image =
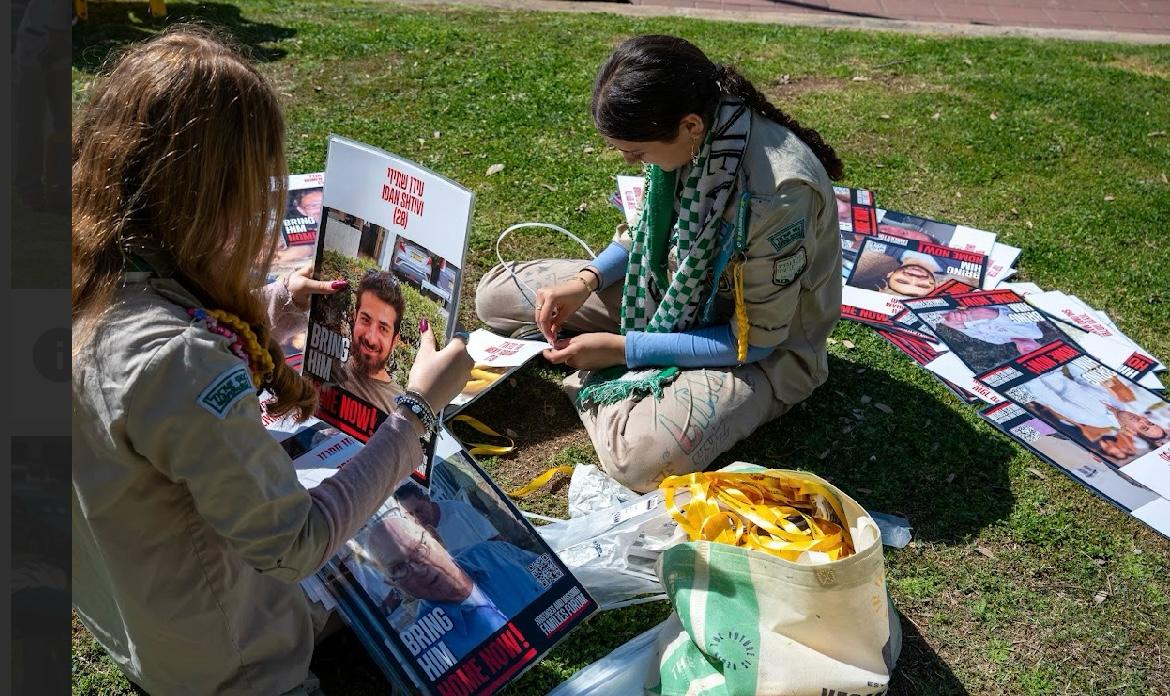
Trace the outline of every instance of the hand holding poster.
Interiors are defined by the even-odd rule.
[[[289,175],[288,180],[288,195],[283,215],[282,230],[274,260],[269,272],[268,282],[272,282],[281,276],[313,262],[316,249],[317,233],[322,220],[324,173],[311,173],[300,175]]]
[[[283,219],[281,236],[278,240],[277,249],[266,279],[267,283],[281,282],[278,279],[312,266],[316,252],[317,233],[321,221],[324,173],[314,173],[299,175],[289,175],[287,187],[288,194],[282,215]],[[298,324],[287,331],[279,331],[284,336],[281,346],[287,363],[295,370],[299,370],[306,341],[305,323],[303,318],[290,313],[282,317],[283,321]]]
[[[453,330],[474,194],[455,183],[394,155],[337,136],[329,140],[322,226],[317,251],[316,278],[348,280],[348,287],[334,294],[313,296],[303,373],[319,382],[321,395],[318,417],[364,442],[394,407],[395,398],[402,393],[424,327],[429,327],[438,342],[450,337]]]

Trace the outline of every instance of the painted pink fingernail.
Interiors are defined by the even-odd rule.
[[[345,279],[342,279],[333,281],[330,285],[331,289],[336,290],[344,289],[349,286],[349,281]]]
[[[423,333],[429,330],[429,323],[426,318],[421,318],[419,322],[419,332]]]

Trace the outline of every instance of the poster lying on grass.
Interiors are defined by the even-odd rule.
[[[976,229],[963,225],[952,224],[898,211],[877,209],[876,233],[885,239],[896,238],[918,241],[988,255],[994,246],[996,238],[994,233]]]
[[[866,225],[852,224],[850,230],[855,235],[871,235],[883,240],[912,240],[981,254],[987,257],[985,274],[979,287],[983,289],[992,289],[1015,274],[1014,265],[1021,252],[1019,248],[997,242],[994,233],[962,225],[947,223],[903,212],[877,208],[868,211],[861,209]],[[842,226],[843,249],[850,244]],[[860,210],[854,205],[854,214]],[[838,202],[839,216],[842,209]]]
[[[338,611],[398,693],[471,696],[491,694],[535,664],[549,650],[598,609],[596,603],[534,529],[448,431],[440,429],[428,487],[407,480],[328,563],[303,585],[310,598]],[[335,473],[363,447],[356,439],[315,418],[300,425],[286,419],[269,424],[269,430],[293,459],[301,484],[311,488]]]
[[[1073,343],[1061,339],[978,376],[979,380],[1051,427],[1055,431],[1087,451],[1121,470],[1126,476],[1163,497],[1170,497],[1170,403],[1131,381],[1082,351]]]
[[[857,253],[865,237],[876,233],[876,210],[872,192],[864,189],[834,186],[842,253],[842,279],[847,278],[856,260]]]
[[[843,288],[842,305],[883,313],[892,316],[904,310],[900,300],[931,295],[949,281],[956,281],[971,290],[981,287],[986,265],[986,257],[976,252],[958,250],[930,243],[907,240],[881,240],[868,236],[863,240],[858,252],[857,259]]]
[[[982,373],[1064,337],[1064,333],[1023,300],[1019,295],[1009,290],[994,290],[905,300],[903,305],[928,327],[932,333],[974,372]]]
[[[987,407],[980,412],[983,418],[1036,455],[1052,464],[1063,473],[1122,510],[1141,520],[1166,537],[1170,538],[1170,502],[1126,475],[1125,471],[1087,450],[1047,422],[1034,415],[1016,403],[1007,402]]]
[[[347,279],[348,287],[332,295],[318,294],[312,297],[302,372],[318,384],[321,397],[317,417],[364,443],[395,406],[395,398],[402,393],[419,343],[421,325],[428,324],[440,345],[453,334],[474,195],[467,189],[410,161],[360,143],[334,136],[329,141],[321,228],[318,232],[315,278],[328,280]]]
[[[1074,340],[1082,350],[1133,381],[1148,388],[1160,389],[1161,383],[1151,373],[1158,362],[1151,357],[1133,351],[1130,345],[1117,340],[1082,331],[1073,326],[1052,320],[1012,290],[994,290],[906,300],[902,303],[956,356],[975,373],[984,372],[1058,339]]]

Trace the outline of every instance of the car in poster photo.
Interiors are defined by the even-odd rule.
[[[457,274],[456,268],[444,259],[439,259],[437,273],[435,273],[435,281],[433,285],[436,289],[437,293],[447,302],[451,301],[454,293]]]
[[[428,283],[431,274],[432,260],[430,255],[425,249],[400,236],[396,243],[391,266],[392,271],[404,277],[417,287],[421,288]]]

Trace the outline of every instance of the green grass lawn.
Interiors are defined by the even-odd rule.
[[[477,192],[464,291],[463,320],[474,327],[474,281],[495,261],[491,248],[500,230],[518,220],[557,223],[603,248],[620,216],[606,201],[617,173],[632,173],[592,130],[587,109],[593,73],[615,42],[637,33],[678,33],[698,43],[716,60],[734,63],[782,108],[820,131],[844,158],[847,184],[874,189],[880,205],[998,232],[1001,240],[1023,248],[1020,278],[1077,295],[1112,315],[1124,331],[1166,361],[1170,355],[1170,48],[1018,39],[943,38],[661,18],[405,8],[391,3],[247,0],[237,4],[169,2],[171,15],[225,23],[253,52],[285,100],[292,171],[321,170],[328,133],[344,134],[418,161]],[[915,527],[915,542],[887,553],[890,592],[904,617],[905,641],[893,694],[1165,693],[1170,676],[1170,543],[994,432],[927,375],[865,328],[843,322],[831,351],[831,379],[809,401],[719,459],[812,470],[828,478],[873,510],[907,515]],[[516,455],[484,463],[505,489],[554,464],[597,461],[572,409],[557,387],[562,371],[535,364],[475,404],[472,414],[498,429],[518,432]],[[658,603],[597,616],[511,687],[508,694],[539,694],[666,616],[669,607]],[[90,3],[91,22],[75,30],[74,85],[79,99],[99,62],[116,46],[158,30],[142,3]],[[353,639],[343,634],[321,647],[313,667],[331,694],[385,694],[386,686]],[[126,694],[130,688],[83,629],[74,629],[74,694]],[[575,254],[574,244],[556,236],[521,232],[507,244],[513,259]],[[531,511],[564,514],[565,486],[523,503]]]

